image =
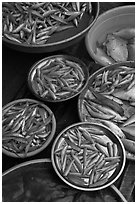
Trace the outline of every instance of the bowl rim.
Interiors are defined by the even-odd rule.
[[[11,106],[16,103],[21,102],[25,102],[27,101],[32,102],[36,104],[39,104],[40,105],[48,111],[48,113],[52,114],[52,129],[50,133],[50,134],[47,139],[43,144],[42,146],[37,149],[33,150],[35,151],[28,152],[26,156],[24,155],[26,154],[19,153],[15,154],[17,153],[11,152],[7,150],[2,147],[2,151],[5,155],[10,156],[16,158],[27,158],[35,155],[41,152],[42,151],[49,145],[53,138],[55,134],[56,130],[56,121],[55,116],[51,109],[45,104],[39,101],[27,98],[22,98],[24,99],[19,99],[12,101],[8,103],[2,107],[2,111],[6,108]]]
[[[35,159],[23,162],[13,166],[6,170],[2,173],[2,177],[3,177],[15,170],[19,169],[20,168],[31,164],[44,163],[51,163],[51,162],[50,158],[43,158],[39,159]]]
[[[88,122],[77,122],[79,123],[75,123],[67,127],[58,134],[53,143],[51,151],[51,161],[54,169],[57,174],[61,179],[62,180],[68,185],[72,187],[80,190],[89,191],[94,191],[103,189],[111,185],[119,178],[123,171],[125,166],[126,159],[126,155],[124,146],[122,142],[118,136],[114,134],[111,130],[103,125],[97,124],[98,123]],[[100,126],[105,129],[106,129],[110,132],[111,132],[114,137],[118,140],[120,147],[122,151],[122,156],[123,154],[121,168],[115,178],[111,181],[107,183],[102,186],[87,188],[80,187],[75,184],[73,184],[66,180],[63,175],[59,172],[56,166],[56,163],[54,157],[54,151],[55,147],[58,142],[58,141],[61,137],[63,133],[73,127],[80,125],[87,125],[85,124],[89,125],[93,125]]]
[[[89,32],[90,33],[91,30],[96,28],[96,24],[98,24],[97,26],[99,25],[110,18],[113,18],[120,15],[133,14],[135,15],[135,5],[126,5],[122,6],[119,6],[108,10],[104,12],[99,15],[98,16],[97,20],[96,21],[92,27],[90,28],[87,34],[87,36]],[[117,11],[125,11],[125,9],[134,9],[134,10],[133,12],[129,11],[125,13],[118,13],[117,15]],[[108,17],[106,16],[112,13],[114,13],[114,16]],[[102,21],[101,21],[103,17],[106,17],[106,19]],[[116,11],[116,15],[115,13]]]
[[[112,13],[116,11],[116,12],[119,11],[124,11],[124,9],[134,9],[134,14],[135,12],[135,5],[122,5],[124,6],[120,6],[112,8],[106,11],[99,15],[97,21],[96,22],[102,18],[102,17],[107,16],[107,15]],[[125,13],[120,13],[122,14],[117,14],[120,15]]]
[[[88,31],[93,24],[94,24],[98,17],[100,10],[100,3],[98,2],[94,2],[92,3],[96,3],[97,11],[93,20],[89,25],[88,27],[87,27],[83,30],[74,36],[70,37],[71,38],[64,39],[64,40],[52,43],[47,43],[43,45],[30,45],[32,46],[25,44],[19,43],[9,40],[4,37],[2,37],[2,40],[6,42],[7,43],[9,43],[16,46],[20,46],[21,47],[30,49],[35,48],[39,49],[40,48],[44,48],[52,46],[56,46],[64,43],[69,42],[73,40],[74,40]]]
[[[91,29],[90,27],[89,33],[92,28],[93,30],[95,26],[96,28],[96,24],[98,24],[102,23],[104,21],[108,20],[110,18],[115,17],[121,15],[130,14],[128,13],[135,14],[135,5],[123,5],[125,6],[120,6],[112,8],[108,10],[107,10],[104,12],[98,15],[98,17],[96,21],[92,27]],[[132,9],[132,11],[130,10],[125,13],[125,9]],[[109,17],[107,16],[110,15],[113,14],[113,16]],[[120,11],[123,13],[116,13]],[[105,20],[103,18],[106,17]],[[101,20],[103,19],[103,21]]]
[[[29,88],[33,95],[37,98],[43,101],[44,102],[50,102],[55,103],[64,102],[69,100],[77,96],[83,91],[86,86],[88,82],[89,76],[88,66],[80,59],[77,57],[71,55],[63,54],[59,54],[55,55],[52,55],[44,58],[34,63],[30,68],[27,79],[28,85]],[[71,61],[75,62],[79,64],[82,70],[84,69],[83,74],[84,72],[85,81],[83,85],[78,92],[73,94],[73,95],[68,97],[64,99],[52,100],[53,99],[43,98],[39,95],[35,93],[31,85],[31,80],[30,80],[32,72],[34,71],[39,64],[45,61],[50,59],[54,59],[55,58],[62,58],[67,59]]]
[[[103,26],[101,25],[111,20],[112,19],[118,18],[119,16],[119,18],[125,16],[130,16],[128,15],[133,16],[135,16],[135,13],[124,13],[126,14],[121,14],[110,17],[106,19],[101,22],[98,23],[100,24],[96,24],[98,25],[93,27],[95,28],[91,27],[91,28],[87,34],[87,36],[91,35],[91,33],[96,31],[98,28],[98,27]]]

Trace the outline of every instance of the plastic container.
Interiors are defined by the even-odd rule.
[[[97,21],[92,28],[91,28],[86,36],[85,41],[86,47],[89,54],[95,62],[96,62],[104,66],[108,65],[108,63],[103,60],[102,60],[95,54],[96,50],[97,44],[103,44],[104,40],[105,41],[107,34],[109,34],[124,28],[134,28],[135,26],[135,7],[133,6],[126,6],[122,7],[119,7],[108,11],[99,16],[98,20]]]

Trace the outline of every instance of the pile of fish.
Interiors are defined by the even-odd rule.
[[[103,124],[107,126],[119,136],[123,141],[125,145],[126,149],[130,152],[134,154],[135,152],[135,148],[134,144],[135,138],[135,68],[121,65],[114,69],[103,69],[95,75],[89,81],[88,87],[84,93],[80,98],[80,111],[82,121],[95,121]],[[124,138],[126,134],[126,139]]]
[[[3,2],[2,7],[2,18],[3,36],[7,39],[14,42],[21,43],[28,45],[44,45],[53,34],[56,33],[73,28],[78,26],[85,12],[86,13],[92,16],[92,2],[79,3],[81,2]]]
[[[57,141],[56,146],[53,153],[54,154],[55,162],[59,171],[64,178],[72,184],[76,185],[80,187],[92,188],[96,187],[101,186],[108,182],[110,177],[111,177],[120,164],[121,158],[121,154],[119,153],[119,149],[117,144],[111,140],[107,133],[101,128],[88,123],[89,124],[78,124],[71,128],[66,130]]]
[[[96,54],[101,60],[107,64],[113,64],[116,62],[134,61],[135,59],[135,28],[124,28],[122,29],[121,29],[112,33],[108,33],[104,42],[102,43],[97,43]]]
[[[30,85],[30,86],[35,94],[45,100],[56,101],[58,101],[66,99],[75,95],[82,89],[86,82],[86,80],[82,65],[72,60],[66,59],[62,57],[55,57],[48,59],[44,60],[38,64],[32,70],[29,81]]]
[[[53,133],[53,121],[54,117],[52,113],[47,109],[40,104],[35,103],[31,101],[23,100],[25,101],[18,101],[11,105],[3,109],[2,118],[2,147],[6,150],[14,154],[19,157],[26,157],[29,153],[34,151],[42,147]]]

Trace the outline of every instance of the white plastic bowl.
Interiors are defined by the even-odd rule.
[[[96,56],[95,52],[97,44],[97,42],[102,44],[105,40],[106,37],[108,33],[111,33],[118,30],[129,27],[131,28],[135,27],[135,6],[125,6],[121,7],[118,7],[110,10],[100,15],[97,21],[94,25],[89,31],[86,37],[85,41],[88,53],[91,56],[94,61],[104,66],[108,65],[108,63],[106,63]]]

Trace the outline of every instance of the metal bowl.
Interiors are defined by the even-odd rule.
[[[121,98],[120,96],[115,98],[122,100],[121,101],[121,105],[120,105],[124,111],[124,116],[128,117],[121,123],[122,122],[118,121],[117,122],[112,119],[103,118],[103,111],[101,117],[93,115],[86,118],[86,117],[84,113],[83,105],[85,98],[86,94],[87,94],[90,87],[94,89],[94,83],[100,75],[108,71],[116,71],[116,69],[123,66],[124,68],[125,66],[135,68],[135,62],[131,61],[128,62],[118,63],[104,67],[101,68],[92,74],[89,79],[87,86],[85,88],[79,96],[78,103],[78,110],[79,116],[81,121],[86,121],[90,122],[94,121],[100,124],[102,124],[109,128],[111,128],[109,129],[120,138],[124,138],[133,140],[132,142],[134,143],[134,136],[127,134],[126,135],[124,130],[123,132],[122,123],[123,123],[128,120],[133,113],[134,115],[135,107],[129,104],[131,103]],[[98,91],[106,97],[114,97],[113,95],[113,91],[107,94],[107,91],[103,93],[103,89],[102,92]],[[127,158],[133,160],[135,159],[135,157],[134,153],[130,152],[130,154],[127,150]],[[126,86],[129,85],[128,83],[124,85],[123,84],[123,88],[121,87],[122,90],[126,90]],[[100,108],[101,106],[101,100],[100,102]],[[109,76],[107,80],[109,81]],[[117,103],[119,102],[120,104],[120,101],[117,101]],[[114,100],[113,98],[112,102]],[[112,107],[111,110],[113,110]],[[99,87],[101,86],[100,84]],[[103,102],[102,105],[103,107]]]
[[[115,63],[116,61],[111,58],[111,60],[106,60],[104,55],[102,54],[101,53],[102,57],[97,55],[96,52],[96,48],[100,45],[99,47],[101,47],[106,39],[106,37],[107,35],[119,30],[126,28],[135,28],[135,6],[121,6],[123,7],[118,7],[105,12],[99,16],[96,22],[92,28],[89,31],[86,36],[85,41],[86,47],[89,54],[92,58],[96,62],[103,66],[107,66],[107,65]],[[134,60],[128,58],[126,61]]]
[[[52,164],[50,159],[44,158],[46,159],[39,159],[27,161],[12,167],[4,172],[2,176],[2,198],[3,202],[74,202],[87,201],[96,202],[100,201],[105,202],[110,202],[114,201],[119,202],[127,202],[127,201],[120,191],[113,185],[107,188],[100,191],[95,192],[92,194],[89,192],[79,192],[79,190],[75,190],[70,187],[61,181],[57,176],[53,169]]]
[[[7,104],[3,107],[2,112],[3,124],[2,128],[3,132],[3,137],[2,152],[8,156],[19,158],[24,158],[32,156],[37,154],[44,150],[49,144],[53,138],[56,128],[56,121],[53,112],[44,104],[35,100],[29,99],[18,99]]]
[[[81,123],[77,123],[70,126],[65,129],[58,135],[53,144],[51,154],[51,158],[53,166],[58,176],[67,184],[77,189],[87,191],[91,191],[100,190],[105,188],[113,184],[120,176],[124,168],[125,164],[125,150],[123,145],[120,139],[109,130],[109,129],[102,125],[96,123],[82,122]],[[110,151],[109,150],[109,144],[112,148],[113,144],[117,149],[115,153]],[[114,164],[111,170],[111,162]],[[120,159],[117,164],[117,160],[118,156]],[[110,163],[105,161],[107,161],[110,159],[111,161]],[[115,162],[116,167],[117,168],[113,167]],[[107,166],[108,166],[109,170],[106,170]],[[112,160],[115,156],[115,159],[113,161]]]
[[[72,45],[79,41],[86,33],[92,26],[97,19],[97,18],[99,14],[99,3],[97,2],[92,2],[92,12],[90,15],[87,13],[84,14],[78,26],[79,27],[75,27],[68,29],[70,30],[66,30],[53,34],[49,39],[46,44],[42,45],[31,45],[31,46],[26,44],[15,42],[14,42],[3,37],[3,42],[8,46],[13,49],[15,49],[19,51],[33,53],[42,53],[51,52],[63,49]]]
[[[59,102],[68,100],[78,95],[84,89],[88,82],[88,79],[89,75],[88,70],[85,64],[79,59],[72,56],[66,55],[54,55],[45,58],[37,62],[32,66],[28,75],[28,86],[31,91],[35,96],[41,100],[51,102]],[[81,79],[78,73],[77,74],[78,69],[82,73],[82,77]],[[62,75],[62,72],[64,68],[69,69],[69,71],[64,71]],[[71,67],[75,73],[73,74],[71,71]],[[74,88],[70,85],[75,85],[76,84],[75,88]],[[78,76],[73,75],[76,73]],[[40,81],[39,83],[38,79],[39,77]],[[75,80],[72,82],[73,78]],[[48,93],[46,93],[47,91],[48,89]],[[62,78],[63,82],[61,80]],[[64,63],[63,65],[61,64]],[[66,73],[69,72],[68,74]]]

